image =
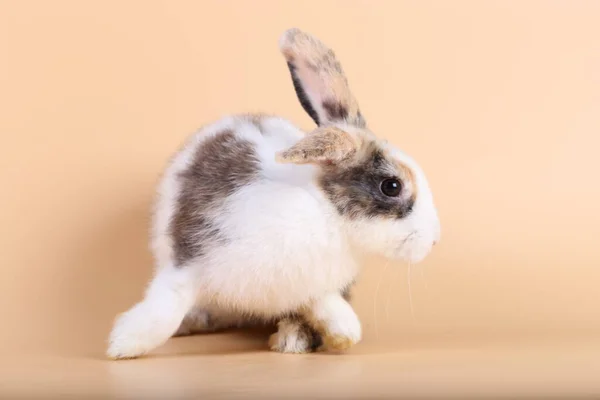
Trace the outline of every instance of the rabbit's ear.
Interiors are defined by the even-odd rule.
[[[337,122],[344,122],[363,129],[366,123],[360,112],[358,104],[351,92],[342,68],[333,51],[324,45],[319,39],[295,28],[286,31],[280,38],[280,49],[286,60],[297,95],[301,104],[305,110],[316,123],[321,126]]]
[[[335,127],[322,127],[315,130],[300,140],[293,146],[276,154],[276,158],[278,162],[285,163],[306,164],[310,163],[327,165],[338,164],[353,157],[357,152],[360,146],[361,141],[359,137],[356,137],[342,130]]]

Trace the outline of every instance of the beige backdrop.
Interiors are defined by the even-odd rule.
[[[355,352],[433,344],[446,340],[468,343],[510,337],[593,337],[600,332],[600,211],[600,156],[600,1],[371,1],[174,1],[4,1],[0,2],[0,172],[1,312],[0,349],[3,353],[40,353],[100,356],[114,316],[139,299],[152,267],[147,242],[150,203],[158,176],[169,157],[194,129],[227,113],[262,111],[280,113],[309,130],[312,124],[299,105],[277,46],[279,34],[294,25],[316,34],[337,51],[371,127],[415,157],[427,172],[439,206],[443,239],[423,265],[413,266],[411,314],[406,265],[389,265],[377,259],[365,268],[354,303],[365,325],[365,341]],[[219,337],[196,340],[219,344]]]

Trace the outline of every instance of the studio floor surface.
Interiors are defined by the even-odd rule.
[[[425,338],[403,343],[383,340],[375,345],[373,341],[359,345],[346,354],[281,355],[265,351],[265,332],[230,332],[217,334],[173,339],[152,354],[142,359],[115,362],[106,360],[99,354],[69,357],[4,358],[0,367],[0,398],[113,398],[152,399],[205,398],[262,398],[285,399],[338,398],[342,399],[413,398],[554,398],[559,399],[600,398],[600,343],[592,338],[546,339],[531,336],[481,340],[451,338],[431,340]]]

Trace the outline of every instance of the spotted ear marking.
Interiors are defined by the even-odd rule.
[[[317,38],[296,28],[292,28],[283,33],[280,39],[280,49],[286,60],[297,96],[302,106],[317,125],[324,126],[338,122],[343,122],[361,128],[366,127],[366,123],[359,109],[358,103],[350,91],[347,79],[342,68],[333,51]]]

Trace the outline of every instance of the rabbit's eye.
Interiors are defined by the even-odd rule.
[[[402,188],[402,183],[397,179],[390,178],[392,179],[386,179],[382,181],[380,188],[383,194],[389,197],[396,197],[400,195]]]

